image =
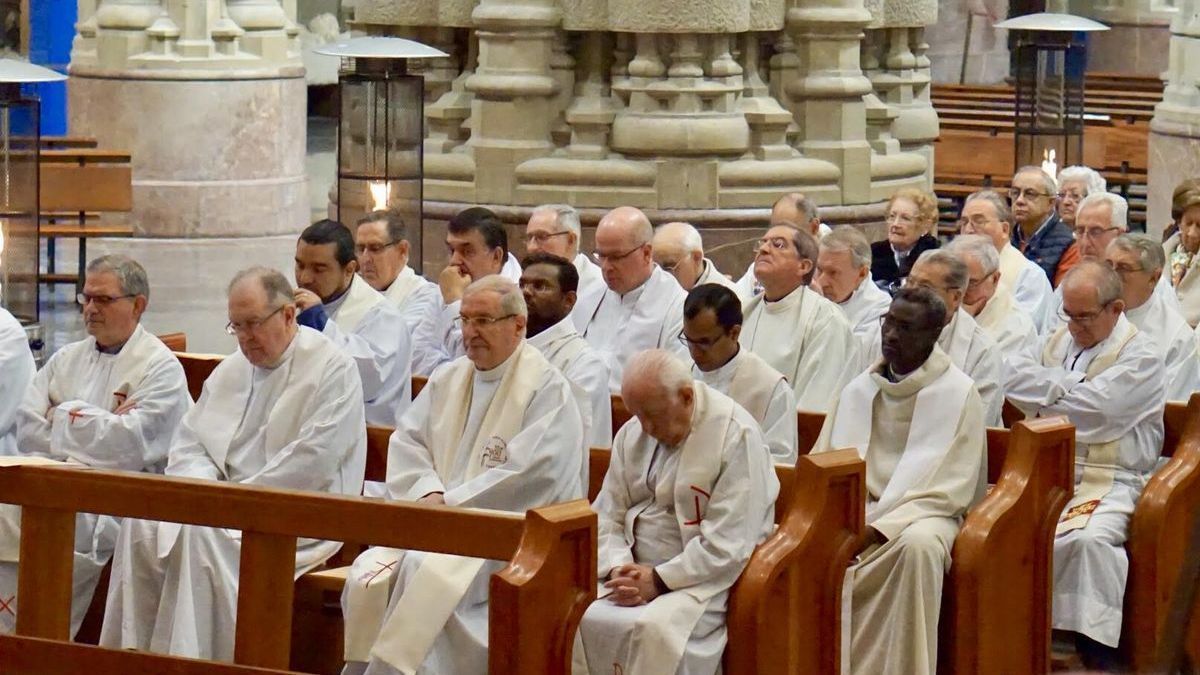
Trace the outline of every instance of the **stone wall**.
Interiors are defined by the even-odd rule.
[[[1149,139],[1149,183],[1147,232],[1158,236],[1171,221],[1171,198],[1174,188],[1185,179],[1200,177],[1200,70],[1200,0],[1180,0],[1178,12],[1171,26],[1169,61],[1163,98],[1156,108]]]

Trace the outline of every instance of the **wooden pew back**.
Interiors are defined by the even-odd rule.
[[[45,211],[69,211],[82,212],[91,211],[126,212],[132,210],[132,175],[131,158],[128,152],[82,148],[42,150],[40,157],[40,208]]]
[[[204,383],[208,377],[224,358],[223,355],[191,353],[175,351],[175,355],[183,368],[188,385],[189,393],[194,401],[198,401],[203,390]]]
[[[187,352],[187,341],[186,334],[182,332],[171,332],[173,333],[160,334],[156,336],[169,349],[174,352]]]
[[[18,595],[23,599],[15,630],[18,636],[69,642],[75,513],[84,512],[242,530],[242,537],[234,661],[239,664],[284,670],[288,665],[296,537],[359,541],[392,547],[512,561],[490,581],[490,674],[535,672],[565,675],[570,671],[570,649],[575,627],[596,592],[596,517],[582,500],[531,511],[526,515],[469,512],[446,507],[398,503],[138,474],[59,467],[23,466],[0,469],[0,492],[5,502],[22,506],[20,567],[38,572],[19,575]],[[44,648],[41,672],[63,672],[80,658],[76,649]],[[164,658],[129,652],[125,662],[147,672],[189,672],[149,666]],[[32,649],[39,646],[19,639],[10,649]]]

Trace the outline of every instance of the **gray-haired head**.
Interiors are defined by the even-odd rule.
[[[1136,254],[1139,260],[1139,265],[1147,272],[1161,271],[1165,266],[1166,262],[1165,253],[1161,243],[1149,236],[1141,233],[1127,233],[1119,236],[1110,243],[1108,248]]]
[[[999,269],[999,255],[990,237],[982,235],[958,235],[945,249],[961,258],[965,262],[968,257],[979,264],[985,275],[991,275]]]
[[[522,316],[527,316],[527,306],[522,292],[514,282],[505,277],[498,275],[488,275],[471,283],[463,292],[463,298],[479,293],[490,292],[499,294],[501,311],[507,314]]]
[[[1084,196],[1107,191],[1107,183],[1104,177],[1094,170],[1085,166],[1078,165],[1063,168],[1059,173],[1058,178],[1059,187],[1068,182],[1081,182],[1086,189]]]
[[[781,211],[795,211],[803,222],[791,223],[795,226],[807,228],[810,222],[818,217],[818,206],[814,200],[802,193],[795,192],[782,195],[772,206],[772,216]],[[771,224],[775,224],[774,220]]]
[[[278,270],[263,266],[253,266],[237,272],[231,281],[227,289],[227,294],[232,294],[234,288],[244,281],[249,280],[256,281],[266,294],[268,307],[277,308],[293,302],[294,294],[292,286],[286,277]]]
[[[692,387],[692,376],[687,366],[679,359],[669,352],[659,349],[640,351],[630,358],[625,367],[622,379],[622,392],[632,388],[650,386],[652,391],[672,394],[682,389]]]
[[[547,204],[535,207],[534,212],[539,212],[546,211],[554,213],[555,217],[555,222],[560,231],[572,232],[575,236],[578,242],[581,237],[581,223],[578,210],[569,205],[561,204]]]
[[[99,273],[109,273],[116,277],[120,285],[122,294],[135,296],[139,295],[149,299],[150,292],[147,274],[142,265],[128,256],[117,254],[110,254],[93,259],[87,266],[85,272],[88,275]]]
[[[862,232],[852,225],[843,225],[836,228],[820,240],[818,248],[834,252],[849,252],[851,264],[855,269],[869,268],[872,263],[872,258],[870,244]]]
[[[919,256],[916,265],[939,265],[943,271],[943,282],[948,289],[966,291],[969,281],[969,275],[966,265],[956,254],[944,249],[932,249],[924,252]]]
[[[1084,211],[1107,205],[1110,209],[1110,226],[1124,231],[1128,230],[1127,222],[1128,204],[1124,198],[1118,195],[1106,191],[1104,192],[1091,193],[1080,202],[1076,209],[1076,220],[1078,224],[1078,218]]]
[[[1027,165],[1019,168],[1014,174],[1014,178],[1019,175],[1028,174],[1037,176],[1041,182],[1046,195],[1053,197],[1056,195],[1058,188],[1055,178],[1046,173],[1040,166],[1032,165]]]
[[[698,252],[703,253],[703,240],[698,230],[688,222],[677,221],[664,224],[655,229],[654,243],[655,249],[661,245],[670,246],[665,242],[675,242],[678,246],[678,250],[688,253]]]
[[[1012,224],[1013,222],[1010,208],[1005,198],[998,193],[992,190],[982,190],[970,194],[964,201],[964,206],[969,203],[976,201],[986,202],[993,207],[995,215],[996,221]]]
[[[364,224],[380,222],[384,223],[388,240],[395,243],[407,240],[405,223],[399,212],[387,208],[387,210],[374,210],[355,222],[355,229]]]
[[[1065,291],[1067,287],[1074,287],[1077,283],[1095,289],[1098,304],[1102,307],[1106,306],[1122,297],[1122,283],[1119,275],[1104,262],[1086,259],[1081,261],[1068,271],[1060,285]]]

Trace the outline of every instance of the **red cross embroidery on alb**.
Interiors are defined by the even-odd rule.
[[[79,409],[68,411],[69,423],[73,424],[76,420],[84,417],[84,415]]]
[[[16,594],[6,599],[0,598],[0,613],[6,612],[15,618],[16,614],[11,605],[15,602]]]
[[[690,485],[690,489],[695,492],[694,499],[695,519],[683,522],[686,525],[697,525],[703,520],[703,511],[701,507],[701,494],[705,499],[705,506],[711,497],[710,493],[694,485]]]
[[[399,561],[398,559],[386,564],[381,561],[377,561],[375,564],[381,568],[375,571],[363,575],[362,578],[364,585],[369,585],[380,575],[393,568]]]

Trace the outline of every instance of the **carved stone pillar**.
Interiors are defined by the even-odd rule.
[[[1149,138],[1148,212],[1147,231],[1152,235],[1158,236],[1171,221],[1171,193],[1183,179],[1200,176],[1200,73],[1200,0],[1181,0],[1178,13],[1171,26],[1169,65],[1163,99],[1156,108]]]
[[[1168,66],[1168,44],[1171,36],[1170,23],[1178,12],[1174,0],[1100,0],[1091,14],[1092,17],[1109,25],[1111,30],[1089,35],[1088,66],[1089,71],[1122,73],[1134,75],[1157,76]]]
[[[929,59],[924,55],[927,46],[923,41],[924,28],[893,27],[869,30],[864,53],[870,55],[872,67],[867,67],[864,56],[864,69],[872,83],[876,95],[889,111],[886,115],[875,113],[876,119],[886,119],[888,136],[896,140],[901,151],[918,153],[926,158],[928,163],[927,177],[932,184],[933,158],[933,144],[939,133],[937,116],[930,99]]]

